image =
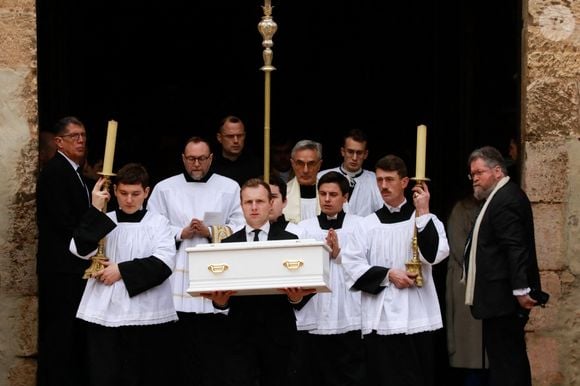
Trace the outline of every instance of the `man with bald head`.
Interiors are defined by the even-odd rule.
[[[178,335],[174,353],[178,362],[175,370],[182,373],[184,385],[201,385],[220,384],[219,371],[212,355],[222,337],[221,330],[226,322],[225,315],[216,313],[211,301],[200,297],[192,297],[187,292],[189,285],[189,274],[187,248],[218,241],[231,233],[231,229],[237,229],[244,221],[240,203],[240,189],[237,183],[233,180],[213,172],[211,168],[213,157],[209,144],[204,138],[192,137],[187,141],[182,154],[183,172],[159,182],[154,188],[149,199],[147,209],[161,214],[169,219],[175,240],[178,245],[175,270],[171,277],[173,300],[179,319],[177,323]],[[208,223],[209,214],[215,219]]]

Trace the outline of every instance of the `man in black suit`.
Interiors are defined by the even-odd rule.
[[[307,295],[315,291],[299,288],[281,288],[281,295],[229,296],[235,293],[231,291],[219,292],[203,295],[213,300],[214,306],[219,309],[229,309],[229,315],[232,328],[232,346],[223,350],[226,357],[225,364],[231,366],[230,373],[235,374],[234,384],[252,386],[257,384],[270,386],[285,385],[290,369],[288,368],[289,358],[296,331],[294,308],[299,308],[307,302]],[[269,184],[259,179],[250,179],[242,185],[240,196],[242,208],[246,222],[246,226],[221,242],[236,242],[297,239],[296,235],[288,232],[277,226],[270,226],[269,216],[272,206],[272,196]]]
[[[527,386],[531,385],[531,372],[526,350],[524,327],[528,319],[529,312],[538,302],[530,296],[541,289],[535,246],[533,217],[529,200],[521,188],[508,177],[503,157],[497,149],[487,146],[471,152],[468,163],[475,197],[485,202],[476,220],[466,251],[467,271],[466,304],[470,305],[473,316],[482,320],[484,344],[488,354],[490,371],[490,386],[500,385]]]
[[[92,186],[87,187],[87,182],[80,172],[86,153],[86,131],[84,126],[76,117],[65,117],[56,124],[54,130],[57,153],[43,167],[37,182],[37,211],[38,241],[37,264],[39,307],[38,364],[37,385],[76,386],[86,384],[88,380],[82,363],[85,353],[85,336],[83,323],[75,317],[86,282],[82,279],[85,269],[89,267],[89,262],[78,258],[69,251],[69,245],[74,230],[78,225],[82,216],[90,207],[90,192]]]

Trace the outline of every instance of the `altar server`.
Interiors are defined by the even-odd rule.
[[[353,129],[348,132],[344,138],[343,145],[340,149],[343,161],[338,167],[324,170],[318,173],[318,178],[331,171],[341,172],[349,181],[348,199],[344,206],[344,212],[354,214],[364,217],[379,209],[383,206],[383,201],[376,183],[376,177],[374,172],[369,170],[363,169],[363,163],[368,157],[369,152],[368,147],[368,140],[366,134],[362,131],[358,129]]]
[[[143,203],[149,193],[149,179],[147,171],[140,164],[127,164],[118,172],[114,191],[119,207],[106,214],[102,210],[111,195],[103,187],[104,179],[100,178],[92,191],[92,206],[82,219],[70,243],[70,249],[73,254],[86,259],[96,254],[99,241],[105,236],[104,251],[108,260],[102,262],[103,266],[89,278],[77,312],[77,317],[88,322],[88,342],[89,384],[93,386],[128,385],[157,385],[172,381],[173,372],[167,354],[169,348],[168,339],[177,317],[171,294],[171,287],[168,279],[175,265],[175,244],[168,220],[163,216],[143,210]]]
[[[361,331],[361,291],[351,291],[345,282],[344,270],[341,264],[341,249],[347,246],[355,228],[363,217],[343,212],[343,206],[348,200],[349,182],[340,172],[330,171],[322,176],[318,182],[318,195],[322,212],[319,216],[301,221],[298,225],[305,229],[306,237],[326,242],[331,249],[329,271],[331,293],[316,293],[301,310],[295,310],[298,330],[307,330],[306,340],[307,352],[312,359],[308,361],[311,365],[310,377],[315,385],[363,385],[365,374],[364,350]]]
[[[449,248],[443,225],[435,215],[429,212],[429,191],[426,184],[413,186],[413,204],[407,201],[404,192],[409,182],[406,165],[398,156],[388,155],[378,160],[375,170],[378,185],[385,204],[381,209],[363,219],[355,231],[351,243],[342,250],[342,263],[346,272],[347,285],[354,290],[362,290],[362,326],[368,359],[367,366],[370,384],[375,385],[387,384],[421,386],[433,385],[434,377],[434,357],[432,331],[442,328],[442,318],[432,274],[432,265],[440,262],[448,256]],[[405,265],[413,256],[412,244],[415,226],[417,227],[418,252],[422,267],[423,285],[419,288],[415,281],[417,274],[408,272]]]

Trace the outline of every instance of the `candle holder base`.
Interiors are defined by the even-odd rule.
[[[417,275],[415,279],[415,285],[418,287],[422,287],[423,285],[422,266],[421,268],[422,264],[420,260],[416,260],[416,261],[414,259],[407,261],[405,264],[407,271],[411,273],[416,273]]]
[[[415,181],[417,181],[419,183],[425,181],[431,181],[431,179],[426,177],[411,177],[410,180]]]
[[[85,270],[83,277],[83,279],[88,279],[93,277],[101,270],[105,268],[104,264],[103,263],[104,261],[108,261],[108,258],[104,256],[98,256],[96,255],[91,258],[92,261],[90,267]]]

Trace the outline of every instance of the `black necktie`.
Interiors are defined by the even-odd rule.
[[[78,176],[83,187],[86,192],[87,196],[87,200],[89,201],[90,204],[90,197],[89,193],[88,188],[85,183],[82,177],[82,171],[80,166],[76,168],[76,173],[77,171]]]
[[[255,229],[251,232],[254,232],[254,236],[253,241],[260,241],[258,235],[260,231],[260,229]]]

